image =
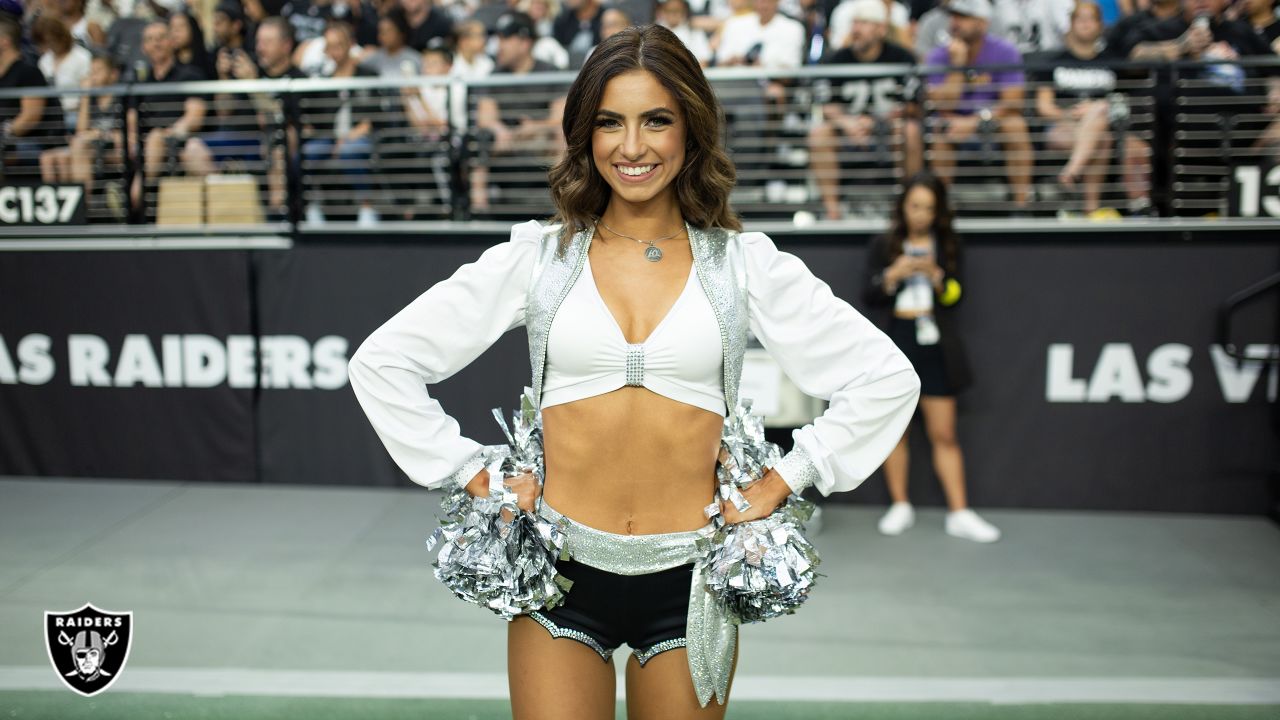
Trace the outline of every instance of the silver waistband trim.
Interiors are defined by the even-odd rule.
[[[720,605],[706,589],[704,577],[704,552],[699,549],[699,538],[709,538],[715,531],[711,523],[697,530],[649,535],[623,535],[592,528],[564,516],[539,498],[537,513],[545,518],[564,527],[566,548],[572,559],[595,568],[621,575],[637,575],[660,571],[693,562],[687,619],[686,649],[691,676],[700,705],[705,707],[714,696],[721,705],[725,703],[737,640],[737,625],[732,623]]]
[[[710,537],[715,527],[709,524],[697,530],[669,533],[641,535],[627,535],[608,532],[587,526],[560,514],[543,501],[537,512],[552,523],[566,526],[566,548],[574,560],[598,569],[621,575],[636,575],[653,573],[693,562],[700,556],[697,544],[699,537]]]

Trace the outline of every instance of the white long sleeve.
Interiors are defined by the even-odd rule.
[[[814,276],[799,258],[779,250],[764,233],[750,232],[741,235],[746,262],[751,330],[796,385],[805,393],[829,401],[829,407],[815,422],[793,431],[794,448],[775,468],[795,491],[813,483],[823,495],[854,489],[882,464],[901,437],[914,412],[920,392],[920,380],[907,358],[881,330],[832,292],[827,284]]]
[[[481,469],[481,444],[462,435],[458,424],[429,394],[425,385],[443,381],[469,364],[508,330],[525,324],[526,293],[541,234],[541,225],[532,221],[513,227],[510,240],[488,248],[477,261],[461,266],[451,277],[432,286],[367,337],[349,360],[348,373],[355,396],[392,458],[413,482],[433,489],[452,481],[464,485]]]

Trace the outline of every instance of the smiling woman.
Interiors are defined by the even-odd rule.
[[[531,221],[514,227],[511,238],[427,291],[371,335],[352,356],[349,373],[353,390],[392,456],[412,480],[433,488],[452,483],[482,497],[491,487],[482,446],[464,436],[423,387],[456,373],[514,326],[528,328],[533,404],[542,411],[544,476],[541,486],[532,475],[495,479],[514,493],[521,508],[563,526],[568,558],[555,561],[556,572],[573,581],[562,604],[516,615],[508,626],[508,673],[514,718],[613,718],[615,699],[614,651],[624,643],[633,650],[625,668],[629,719],[723,718],[737,656],[737,626],[708,590],[703,562],[714,527],[705,513],[716,508],[716,468],[726,416],[736,405],[748,334],[753,332],[803,391],[831,402],[825,414],[793,435],[794,449],[742,491],[749,506],[719,505],[727,524],[764,518],[811,484],[823,495],[854,488],[882,464],[915,410],[920,380],[905,357],[884,334],[763,234],[744,232],[728,201],[736,173],[721,144],[723,114],[695,58],[667,28],[646,25],[622,30],[596,47],[567,94],[563,126],[568,151],[548,175],[558,217],[546,226]]]

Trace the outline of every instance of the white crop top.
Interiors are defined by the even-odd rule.
[[[723,359],[719,326],[714,311],[692,265],[684,288],[667,314],[641,344],[630,344],[598,291],[588,255],[581,274],[560,305],[549,330],[542,404],[544,408],[611,392],[625,386],[644,387],[660,395],[725,416],[726,412],[723,388]]]

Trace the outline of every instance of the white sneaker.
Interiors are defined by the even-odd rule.
[[[883,535],[896,536],[901,534],[914,525],[915,518],[912,504],[908,502],[894,502],[889,509],[879,521],[878,529]]]
[[[372,207],[366,206],[359,207],[356,223],[358,227],[371,227],[376,226],[379,222],[379,217],[377,213]]]
[[[319,204],[314,202],[308,204],[305,211],[305,221],[311,225],[322,225],[327,221]]]
[[[1001,536],[1000,530],[980,517],[977,513],[970,509],[965,509],[957,511],[948,512],[945,525],[946,533],[954,537],[971,540],[982,543],[990,543],[999,540]]]

